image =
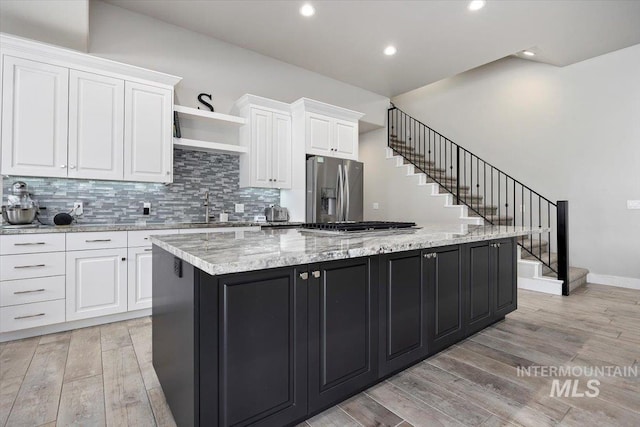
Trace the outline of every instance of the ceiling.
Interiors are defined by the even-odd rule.
[[[297,12],[303,1],[276,1],[105,0],[109,3],[194,31],[219,39],[386,96],[394,96],[442,79],[528,49],[536,52],[535,60],[559,66],[567,65],[619,49],[640,43],[640,0],[556,0],[508,1],[488,0],[484,8],[476,12],[467,10],[468,1],[326,1],[310,0],[317,13],[308,19]],[[398,48],[396,56],[386,56],[381,52],[390,43]]]

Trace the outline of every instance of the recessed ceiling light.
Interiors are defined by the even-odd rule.
[[[536,55],[535,53],[531,51],[526,50],[521,53],[526,56],[530,56],[531,57]]]
[[[384,49],[384,54],[388,56],[392,56],[392,55],[396,54],[397,50],[394,46],[390,45]]]
[[[473,0],[469,3],[468,8],[471,11],[476,11],[481,9],[486,5],[486,1],[484,0]]]
[[[306,2],[299,10],[300,14],[306,17],[310,17],[314,15],[315,13],[315,9],[311,4],[307,3]]]

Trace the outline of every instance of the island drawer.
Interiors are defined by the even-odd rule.
[[[65,298],[65,276],[55,276],[51,277],[46,277],[16,280],[11,280],[0,283],[0,306],[9,306],[61,299]]]
[[[30,234],[8,235],[1,236],[0,243],[0,255],[24,254],[50,252],[65,251],[65,233],[47,233],[45,234]]]
[[[67,251],[86,250],[99,249],[122,248],[127,247],[127,231],[120,231],[118,232],[89,232],[67,233],[66,239]]]
[[[51,253],[25,254],[19,255],[8,255],[0,257],[0,281],[63,275],[65,274],[65,252],[53,252]]]
[[[32,303],[0,308],[0,332],[6,332],[65,322],[65,299],[58,300]]]

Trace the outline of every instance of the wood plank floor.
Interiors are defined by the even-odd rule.
[[[552,378],[517,376],[517,368],[535,365],[571,366],[640,366],[640,291],[588,284],[567,298],[520,290],[519,309],[503,321],[419,364],[303,423],[303,427],[446,426],[640,426],[640,377],[600,377],[599,397],[550,397]],[[0,344],[0,426],[80,425],[85,426],[175,426],[151,363],[151,319],[143,318],[134,320]],[[586,390],[586,379],[581,377],[580,390]]]

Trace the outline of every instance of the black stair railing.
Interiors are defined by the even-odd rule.
[[[556,275],[563,283],[563,294],[568,295],[569,290],[568,243],[568,202],[562,201],[555,203],[489,163],[392,105],[388,112],[388,146],[395,152],[447,192],[453,195],[457,204],[466,205],[472,213],[484,219],[486,224],[549,228],[555,231],[530,236],[519,240],[519,244],[524,251],[544,265],[549,274]]]

